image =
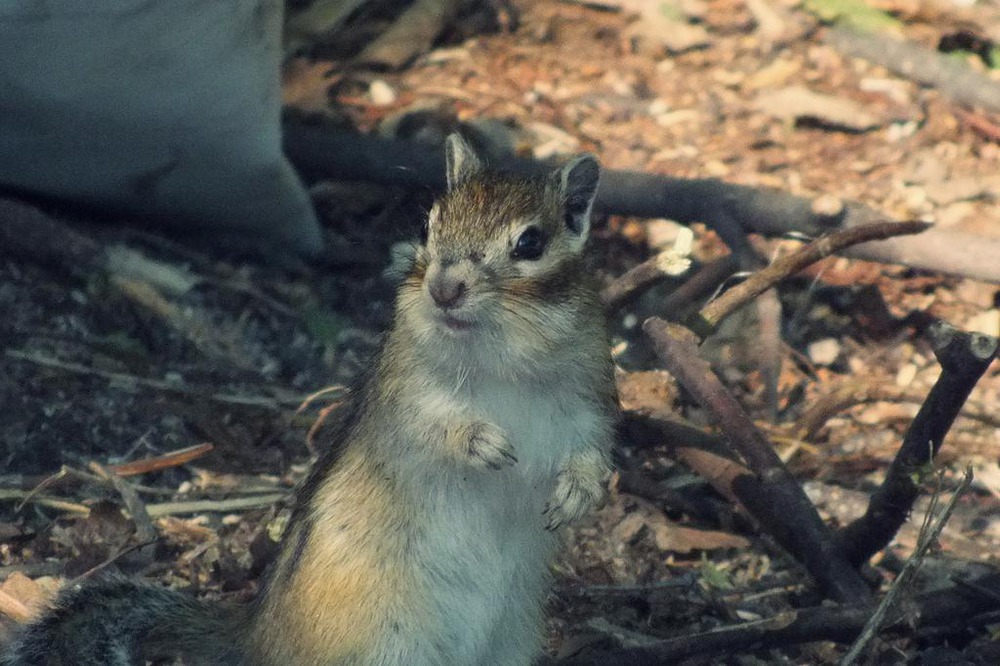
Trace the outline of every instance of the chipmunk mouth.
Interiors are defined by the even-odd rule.
[[[471,330],[475,327],[475,322],[457,317],[453,315],[442,312],[439,316],[439,320],[447,330],[459,334],[464,334]]]

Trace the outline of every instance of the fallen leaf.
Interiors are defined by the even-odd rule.
[[[790,86],[785,88],[760,93],[756,101],[757,108],[774,117],[791,120],[812,120],[829,127],[858,132],[869,130],[883,124],[878,118],[865,110],[861,105],[851,100],[815,92],[802,86]]]
[[[689,553],[693,551],[706,551],[731,548],[744,548],[749,547],[749,541],[742,537],[725,532],[713,530],[702,530],[683,526],[670,522],[663,516],[661,520],[655,520],[649,525],[652,530],[654,541],[660,550],[679,553]]]
[[[62,583],[57,579],[49,577],[41,577],[34,580],[19,572],[13,572],[0,586],[0,612],[20,623],[30,621],[54,599]]]
[[[668,372],[660,370],[652,371],[630,372],[616,372],[616,380],[620,404],[623,410],[645,414],[654,409],[671,409],[678,395],[677,384]]]

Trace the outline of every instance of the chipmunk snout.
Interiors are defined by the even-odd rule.
[[[437,306],[443,309],[449,309],[461,305],[467,290],[466,283],[461,279],[450,274],[445,269],[434,274],[429,281],[428,288],[430,294]]]

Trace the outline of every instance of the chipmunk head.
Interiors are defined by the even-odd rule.
[[[592,291],[583,273],[582,252],[589,235],[591,211],[599,179],[598,161],[591,155],[580,156],[540,178],[517,178],[485,170],[479,158],[456,133],[446,141],[447,191],[431,208],[412,269],[400,292],[400,316],[407,317],[417,333],[429,339],[507,360],[556,345],[572,335],[580,309],[591,302]]]

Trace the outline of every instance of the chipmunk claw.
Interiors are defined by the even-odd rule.
[[[475,423],[468,427],[468,454],[470,462],[475,466],[497,470],[516,464],[518,460],[511,445],[503,431],[496,425],[489,423]]]
[[[564,524],[575,522],[594,506],[601,502],[607,492],[601,478],[590,473],[581,473],[570,466],[558,474],[555,489],[550,500],[545,506],[543,514],[547,519],[545,530],[554,531]]]
[[[543,515],[547,518],[545,528],[546,531],[553,532],[563,525],[563,519],[559,516],[557,511],[554,511],[554,507],[550,504],[546,504]]]

